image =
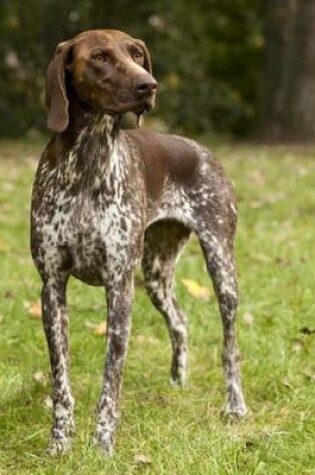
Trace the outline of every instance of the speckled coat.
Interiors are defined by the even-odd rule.
[[[237,218],[237,212],[232,188],[221,167],[208,150],[196,142],[179,136],[158,134],[142,129],[124,131],[120,129],[121,110],[109,113],[105,107],[88,107],[89,101],[82,93],[82,54],[88,67],[89,63],[85,52],[110,45],[116,62],[131,61],[124,49],[133,39],[121,33],[104,30],[95,41],[95,31],[85,33],[71,46],[72,64],[65,83],[67,118],[62,117],[60,110],[51,112],[57,91],[50,92],[49,100],[51,128],[56,130],[41,157],[33,189],[31,236],[32,255],[43,281],[42,299],[44,327],[49,348],[53,385],[54,418],[50,449],[54,452],[69,448],[74,430],[73,408],[74,404],[69,379],[68,317],[66,307],[66,286],[70,274],[90,285],[102,285],[106,289],[108,326],[106,359],[103,387],[99,404],[95,440],[106,454],[112,454],[115,430],[119,417],[119,401],[123,369],[131,326],[131,308],[133,296],[133,272],[138,264],[142,263],[146,287],[153,303],[164,317],[169,331],[172,346],[171,383],[183,386],[186,377],[187,355],[187,339],[186,318],[179,306],[173,291],[173,277],[176,260],[180,251],[193,231],[198,237],[219,302],[224,332],[223,360],[227,384],[226,413],[239,416],[245,414],[246,408],[241,388],[234,328],[238,297],[237,283],[233,257],[233,241]],[[139,113],[139,103],[149,108],[154,93],[153,80],[143,96],[143,76],[139,79],[141,68],[148,83],[151,72],[145,63],[132,64],[127,72],[127,65],[119,77],[133,73],[141,84],[133,103],[126,106],[120,91],[120,102],[129,110]],[[76,63],[80,63],[80,87],[76,88]],[[131,85],[118,88],[125,91],[134,90],[135,77]],[[54,63],[48,75],[58,74],[59,68]],[[64,42],[55,55],[65,52]],[[63,69],[69,62],[69,52],[63,63]],[[113,88],[119,81],[113,72]]]

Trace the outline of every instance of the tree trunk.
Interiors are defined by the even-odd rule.
[[[265,33],[266,47],[265,78],[264,83],[262,121],[261,128],[264,139],[275,141],[310,141],[315,140],[315,0],[268,0],[269,7]]]

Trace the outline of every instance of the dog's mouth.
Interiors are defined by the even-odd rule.
[[[139,114],[150,111],[154,107],[155,103],[155,97],[156,96],[152,95],[146,99],[141,101],[133,107],[131,111]]]
[[[116,92],[116,101],[117,105],[118,113],[133,112],[137,114],[141,114],[152,109],[155,105],[155,91],[140,96],[128,90],[121,89]]]

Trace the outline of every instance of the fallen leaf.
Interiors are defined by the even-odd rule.
[[[251,257],[255,260],[259,262],[266,263],[270,263],[272,262],[272,258],[271,257],[264,254],[256,253],[254,254],[252,254]]]
[[[38,300],[34,302],[30,302],[26,301],[24,303],[25,310],[26,309],[30,315],[32,319],[41,319],[41,302],[42,301]]]
[[[157,338],[150,336],[139,334],[141,335],[137,335],[136,339],[139,343],[143,343],[145,342],[153,344],[155,344],[159,343],[159,340]]]
[[[290,411],[289,407],[288,406],[284,406],[280,408],[279,413],[279,414],[284,415],[288,414]],[[291,384],[290,386],[286,386],[292,388]]]
[[[188,279],[181,279],[182,282],[192,296],[198,298],[205,300],[208,300],[214,295],[208,287],[202,286],[195,281]]]
[[[254,321],[254,317],[250,312],[246,312],[243,316],[243,320],[246,324],[250,326],[252,325]]]
[[[305,344],[305,343],[302,339],[296,338],[292,340],[293,342],[293,349],[296,353],[297,352],[301,351]]]
[[[136,454],[135,456],[134,454],[133,461],[134,463],[143,464],[150,464],[152,463],[152,459],[150,457],[143,454]]]
[[[50,396],[46,396],[43,401],[43,405],[45,409],[50,410],[51,410],[53,406],[53,402]]]
[[[14,184],[10,182],[5,182],[2,184],[2,188],[6,191],[10,191],[14,190]]]
[[[7,246],[5,242],[4,241],[0,239],[0,252],[6,251],[7,250]]]
[[[46,376],[43,372],[39,371],[37,372],[33,375],[33,379],[37,382],[41,383],[45,383],[47,381],[47,377]]]
[[[105,321],[103,321],[99,323],[94,323],[89,321],[85,321],[84,324],[85,328],[92,330],[95,335],[103,336],[106,335],[107,327],[107,325]]]
[[[308,168],[304,166],[299,166],[298,168],[297,166],[297,171],[299,176],[302,177],[303,177],[307,176],[308,172]]]

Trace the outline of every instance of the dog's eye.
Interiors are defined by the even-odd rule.
[[[142,51],[138,50],[134,50],[133,53],[133,58],[134,60],[138,60],[138,61],[142,59],[143,58],[143,54]]]
[[[102,51],[98,51],[98,52],[93,53],[91,57],[92,60],[98,62],[106,62],[108,58],[108,54],[106,52]]]

